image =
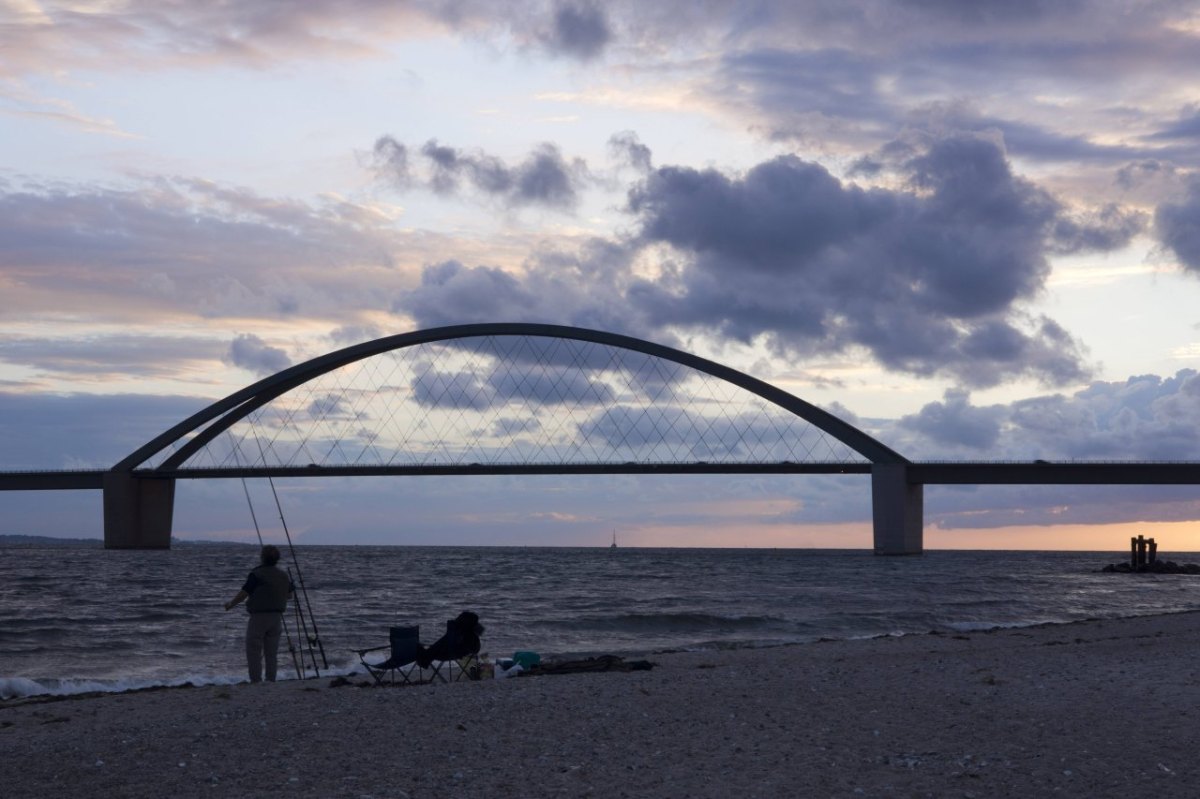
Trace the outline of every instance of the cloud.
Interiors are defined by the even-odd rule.
[[[419,175],[412,165],[408,148],[390,136],[383,136],[376,141],[370,165],[377,175],[401,190],[420,185],[443,196],[457,194],[464,181],[481,195],[499,200],[508,207],[539,206],[561,210],[571,210],[577,204],[579,192],[593,181],[585,162],[578,158],[568,162],[556,145],[546,143],[539,145],[520,163],[508,166],[499,158],[480,152],[468,152],[439,144],[436,139],[427,141],[419,151],[429,168]]]
[[[970,406],[969,393],[959,390],[947,391],[944,402],[928,404],[916,414],[900,420],[900,425],[920,434],[933,444],[986,451],[994,447],[1001,433],[1003,413],[999,407],[982,408]]]
[[[919,375],[950,374],[969,385],[987,386],[1012,376],[1029,373],[1051,384],[1077,380],[1086,373],[1076,344],[1057,324],[1021,315],[1018,305],[1038,294],[1050,269],[1046,258],[1062,210],[1047,193],[1013,174],[1001,148],[987,138],[961,135],[944,138],[901,164],[911,190],[863,189],[840,181],[822,167],[788,155],[757,165],[739,178],[708,169],[661,167],[630,193],[629,208],[640,224],[639,238],[643,244],[669,244],[685,258],[684,265],[664,279],[643,282],[628,294],[644,315],[664,325],[707,326],[743,342],[763,337],[780,353],[796,355],[864,348],[886,367]],[[1118,233],[1107,239],[1094,235],[1087,244],[1123,241]]]
[[[0,449],[0,470],[108,468],[153,438],[207,405],[212,400],[194,397],[135,394],[30,393],[0,392],[0,439],[6,443]]]
[[[139,66],[201,66],[219,62],[261,67],[292,59],[323,57],[362,57],[388,41],[402,40],[417,32],[428,32],[437,15],[437,3],[398,4],[381,0],[353,0],[349,3],[318,0],[299,8],[232,6],[210,8],[179,4],[165,6],[152,0],[129,0],[111,8],[48,0],[20,9],[6,9],[6,24],[0,32],[0,51],[7,53],[2,74],[12,75],[57,69],[85,69]]]
[[[441,371],[432,366],[420,370],[413,382],[414,398],[419,405],[428,408],[452,408],[482,411],[491,407],[493,400],[492,390],[479,376],[471,372],[463,371],[450,373]]]
[[[620,164],[631,167],[639,172],[646,173],[652,169],[652,154],[650,148],[643,144],[634,131],[623,131],[610,137],[608,144],[609,151]]]
[[[371,166],[379,173],[386,174],[393,183],[400,187],[408,187],[413,181],[410,173],[408,149],[406,145],[398,141],[393,137],[384,135],[378,138],[373,146],[372,155],[373,160]]]
[[[894,429],[883,434],[892,446],[911,459],[1066,460],[1195,460],[1200,449],[1200,373],[1187,368],[1166,379],[1155,375],[1134,376],[1122,382],[1096,381],[1072,395],[1048,395],[1016,401],[1008,405],[973,406],[964,392],[950,391],[942,402],[928,404],[919,413],[896,420]]]
[[[323,421],[332,419],[349,420],[362,420],[368,418],[365,413],[356,411],[349,407],[345,397],[333,394],[325,394],[312,399],[307,408],[307,413],[312,419]]]
[[[261,376],[267,376],[283,370],[291,365],[291,360],[282,349],[270,346],[257,336],[252,334],[240,334],[231,342],[226,359],[232,364]]]
[[[565,3],[555,10],[552,26],[541,38],[545,47],[551,52],[587,61],[600,55],[613,36],[603,10],[589,3]]]
[[[457,261],[452,260],[423,268],[419,286],[401,294],[393,304],[393,310],[414,316],[421,328],[436,327],[471,321],[526,321],[538,317],[537,310],[542,304],[539,295],[507,271],[490,267],[468,267]]]
[[[134,379],[165,378],[207,374],[223,354],[223,344],[215,339],[195,337],[172,337],[131,334],[93,335],[77,338],[66,336],[55,338],[13,337],[0,339],[0,361],[33,368],[45,377],[65,377],[90,381],[117,381]]]
[[[560,250],[537,253],[520,271],[448,261],[424,268],[420,285],[397,296],[392,307],[425,327],[473,321],[540,321],[608,329],[670,344],[678,331],[704,332],[747,343],[761,340],[785,358],[802,358],[817,354],[866,352],[887,369],[921,376],[946,375],[969,387],[983,387],[1023,375],[1054,385],[1084,380],[1088,372],[1083,346],[1054,320],[1025,310],[1044,288],[1051,253],[1113,250],[1127,245],[1146,223],[1143,214],[1111,204],[1096,209],[1068,210],[1045,190],[1015,174],[996,137],[957,134],[915,145],[895,148],[879,166],[905,181],[893,188],[864,188],[838,179],[822,165],[783,155],[738,174],[668,165],[652,170],[629,191],[626,209],[636,223],[627,239],[590,240],[573,255]],[[658,262],[655,272],[633,270],[633,263],[649,257]]]
[[[1153,461],[1196,460],[1200,445],[1200,372],[1186,368],[1169,377],[1142,374],[1123,381],[1096,381],[1075,393],[1038,396],[1006,404],[974,405],[964,391],[949,391],[942,401],[928,404],[918,412],[878,426],[874,433],[912,460],[1063,461]],[[926,523],[946,529],[985,529],[1016,525],[1103,524],[1190,520],[1200,511],[1194,490],[1186,486],[1025,486],[932,486],[926,488]]]
[[[1200,178],[1193,177],[1188,185],[1185,197],[1180,202],[1166,203],[1159,206],[1155,215],[1155,224],[1162,243],[1173,252],[1186,270],[1200,274]]]
[[[1,317],[15,313],[79,314],[94,322],[176,323],[185,318],[324,317],[346,321],[372,309],[387,310],[379,298],[379,287],[404,280],[402,266],[418,267],[426,253],[447,249],[446,238],[435,234],[398,230],[387,209],[330,196],[316,203],[272,197],[199,179],[147,178],[119,186],[33,182],[0,184],[0,278],[6,285]]]
[[[740,437],[720,435],[720,430],[711,430],[712,420],[696,418],[685,409],[668,405],[646,408],[618,405],[606,409],[582,426],[580,432],[585,439],[595,439],[609,449],[630,459],[670,462],[682,462],[713,459],[731,459],[739,453]]]
[[[468,266],[454,259],[423,268],[419,285],[397,293],[391,309],[412,318],[420,328],[475,322],[535,322],[565,324],[637,335],[653,332],[654,327],[640,317],[636,309],[630,309],[622,288],[630,283],[629,262],[632,252],[621,243],[594,238],[581,242],[575,252],[553,249],[535,252],[519,271],[492,266]]]
[[[865,142],[870,134],[894,129],[895,110],[879,92],[880,65],[868,54],[837,47],[817,49],[760,47],[746,50],[736,50],[722,57],[718,68],[704,86],[705,94],[730,108],[732,112],[754,120],[772,137],[795,139],[815,143],[823,137]]]
[[[1053,252],[1066,254],[1090,251],[1111,251],[1128,245],[1132,239],[1146,228],[1148,219],[1145,213],[1122,208],[1112,202],[1096,210],[1075,216],[1061,215],[1053,225],[1051,247]]]
[[[1151,135],[1151,139],[1182,140],[1200,140],[1200,108],[1193,105],[1184,109],[1177,120]]]
[[[334,329],[327,334],[328,339],[336,346],[343,347],[375,340],[385,335],[382,329],[375,325],[369,324],[361,325],[344,325]]]
[[[488,381],[498,400],[507,401],[518,399],[532,403],[538,407],[568,404],[573,406],[604,405],[612,402],[614,398],[613,391],[607,384],[590,379],[587,373],[573,367],[550,367],[524,368],[507,365],[493,372]]]
[[[1143,160],[1131,162],[1120,167],[1117,171],[1115,179],[1116,185],[1125,190],[1133,189],[1146,181],[1171,181],[1177,178],[1178,169],[1174,164],[1156,159],[1143,159]]]

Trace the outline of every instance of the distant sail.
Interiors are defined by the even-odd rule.
[[[615,530],[614,528],[613,533],[612,542],[609,549],[613,549],[617,548],[617,544]]]

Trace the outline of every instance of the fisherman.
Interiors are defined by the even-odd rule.
[[[266,680],[272,682],[276,680],[278,647],[283,629],[283,615],[294,590],[290,575],[276,566],[280,558],[278,547],[266,545],[261,549],[259,566],[251,571],[245,583],[232,600],[225,603],[226,612],[246,600],[249,617],[246,631],[245,646],[251,684],[262,681],[264,655],[266,668]]]

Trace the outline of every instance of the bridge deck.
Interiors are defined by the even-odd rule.
[[[871,474],[871,463],[696,463],[457,464],[435,464],[379,466],[317,466],[217,469],[137,470],[135,476],[166,479],[202,479],[358,476],[505,475],[689,474]],[[1200,484],[1200,462],[913,462],[907,468],[909,483],[922,485],[953,484],[987,485],[992,484]],[[105,470],[0,472],[0,490],[101,490]]]
[[[28,471],[0,472],[0,490],[74,490],[101,489],[103,485],[103,476],[106,470],[60,470],[58,471]]]

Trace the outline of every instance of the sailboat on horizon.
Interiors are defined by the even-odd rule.
[[[612,549],[616,549],[618,545],[617,544],[615,528],[612,533],[612,541],[609,548]]]

